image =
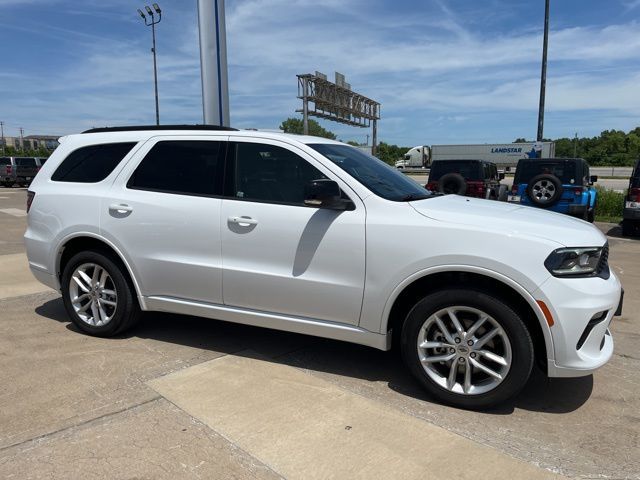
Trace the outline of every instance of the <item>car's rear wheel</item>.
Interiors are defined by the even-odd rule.
[[[438,191],[445,194],[450,194],[465,195],[467,188],[467,183],[462,175],[455,173],[449,173],[444,175],[439,179],[438,184]]]
[[[6,188],[8,188],[12,187],[13,183],[11,182],[2,182],[2,186]]]
[[[562,184],[559,178],[550,174],[541,174],[532,178],[527,186],[526,191],[529,198],[534,205],[545,208],[553,205],[559,200],[562,194]]]
[[[639,226],[640,222],[627,219],[626,219],[622,221],[622,232],[623,236],[635,236],[640,229]]]
[[[443,402],[461,408],[480,409],[492,407],[516,395],[527,382],[534,362],[534,352],[531,337],[521,318],[506,304],[489,294],[477,290],[451,289],[433,293],[425,297],[416,304],[407,317],[401,333],[401,346],[403,358],[413,374],[431,395]]]
[[[116,259],[107,254],[91,251],[84,251],[73,256],[65,266],[61,281],[61,287],[64,304],[68,314],[75,325],[82,331],[91,335],[106,337],[117,334],[133,326],[137,321],[140,315],[140,310],[134,292],[127,275]]]

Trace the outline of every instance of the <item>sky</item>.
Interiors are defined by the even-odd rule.
[[[511,142],[520,136],[532,140],[536,134],[545,0],[226,0],[231,125],[235,127],[276,129],[286,117],[300,116],[296,74],[322,71],[332,79],[334,70],[344,73],[353,90],[382,103],[378,132],[379,140],[400,145]],[[143,0],[0,0],[0,120],[5,121],[5,135],[32,134],[66,134],[97,126],[153,124],[155,120],[150,28],[145,26],[135,10],[145,5]],[[640,0],[551,0],[548,76],[544,135],[548,138],[594,136],[607,129],[630,130],[640,125]],[[161,123],[202,123],[202,108],[196,0],[159,0],[164,15],[157,29],[157,45]],[[321,120],[321,124],[342,139],[364,143],[369,130]]]

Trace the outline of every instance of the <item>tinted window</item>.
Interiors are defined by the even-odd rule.
[[[337,144],[309,144],[308,146],[319,152],[375,194],[386,199],[396,201],[409,201],[430,197],[429,193],[416,182],[408,178],[402,173],[376,158],[350,146]]]
[[[581,184],[582,180],[583,170],[581,164],[579,167],[575,160],[546,161],[542,158],[541,160],[521,161],[518,164],[514,180],[516,184],[523,183],[528,183],[534,177],[541,174],[550,174],[559,178],[563,184]]]
[[[636,188],[640,187],[640,161],[638,161],[635,166],[634,170],[630,179],[630,188]]]
[[[37,167],[35,158],[16,158],[15,161],[16,165],[18,166],[33,167]]]
[[[47,159],[48,158],[41,158],[39,159],[40,165],[44,165],[46,163]]]
[[[459,174],[466,179],[480,179],[484,177],[482,171],[482,165],[479,161],[457,160],[446,160],[444,161],[436,161],[432,164],[429,176],[429,182],[437,181],[444,175],[450,173],[455,173]]]
[[[132,175],[127,185],[129,188],[181,194],[202,195],[221,195],[222,191],[223,166],[224,158],[224,142],[212,141],[159,141],[148,153]]]
[[[10,158],[3,157],[5,158],[0,158],[0,165],[11,165],[11,161]]]
[[[232,158],[232,167],[235,174],[228,195],[233,197],[274,203],[283,203],[304,205],[304,189],[306,184],[312,180],[328,178],[305,160],[289,150],[277,146],[254,143],[236,143],[235,152]]]
[[[93,145],[80,148],[70,153],[67,157],[58,167],[52,176],[52,180],[57,181],[85,183],[93,183],[101,181],[107,177],[134,146],[135,142],[121,143]]]

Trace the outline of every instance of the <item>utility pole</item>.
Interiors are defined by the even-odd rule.
[[[226,37],[225,4],[224,0],[197,0],[201,71],[203,110],[204,123],[209,125],[230,126],[229,108],[228,78]]]
[[[156,125],[159,125],[159,109],[158,88],[157,71],[156,48],[155,25],[161,22],[162,16],[161,10],[157,3],[153,3],[153,10],[148,6],[144,6],[150,18],[148,22],[144,12],[140,9],[137,10],[139,15],[143,18],[146,26],[152,26],[152,46],[154,77],[155,107]],[[154,10],[158,14],[158,18],[156,21],[154,14]]]
[[[574,142],[574,158],[577,158],[577,147],[578,139],[577,132],[575,133]]]
[[[549,14],[550,0],[545,0],[545,15],[544,26],[543,49],[540,90],[540,97],[538,119],[537,141],[542,143],[543,137],[544,113],[545,104],[547,59],[549,24]]]
[[[4,128],[4,121],[0,121],[1,143],[2,141],[2,154],[4,157],[5,153],[5,146],[4,131],[3,126]]]
[[[21,150],[24,155],[24,140],[23,136],[24,130],[21,126],[19,129],[20,130],[21,146]]]

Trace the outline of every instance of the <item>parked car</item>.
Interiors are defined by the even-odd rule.
[[[37,162],[36,158],[32,157],[0,157],[0,183],[5,187],[10,187],[17,183],[21,186],[28,186],[31,182],[38,172],[40,167]]]
[[[432,163],[426,189],[446,194],[452,194],[505,201],[507,197],[508,189],[506,185],[501,185],[500,181],[504,178],[504,173],[499,173],[495,164],[484,160],[437,160]]]
[[[553,211],[574,216],[590,222],[594,221],[597,202],[597,191],[593,185],[597,180],[597,176],[590,176],[588,163],[584,159],[551,158],[547,159],[525,159],[518,161],[511,193],[508,197],[508,201],[547,209]]]
[[[623,217],[622,225],[623,235],[628,236],[640,234],[640,160],[638,160],[632,172],[629,182],[628,190],[624,200]]]
[[[29,267],[39,281],[61,292],[68,316],[81,332],[107,338],[133,327],[142,311],[174,312],[342,340],[386,350],[398,344],[408,369],[435,399],[466,408],[487,408],[511,398],[526,384],[535,361],[552,377],[586,376],[609,361],[614,348],[609,324],[622,307],[621,284],[608,265],[607,239],[594,225],[539,210],[451,195],[433,195],[394,168],[349,145],[322,138],[213,127],[160,126],[96,129],[64,138],[32,184],[27,197],[28,225],[25,238]]]

